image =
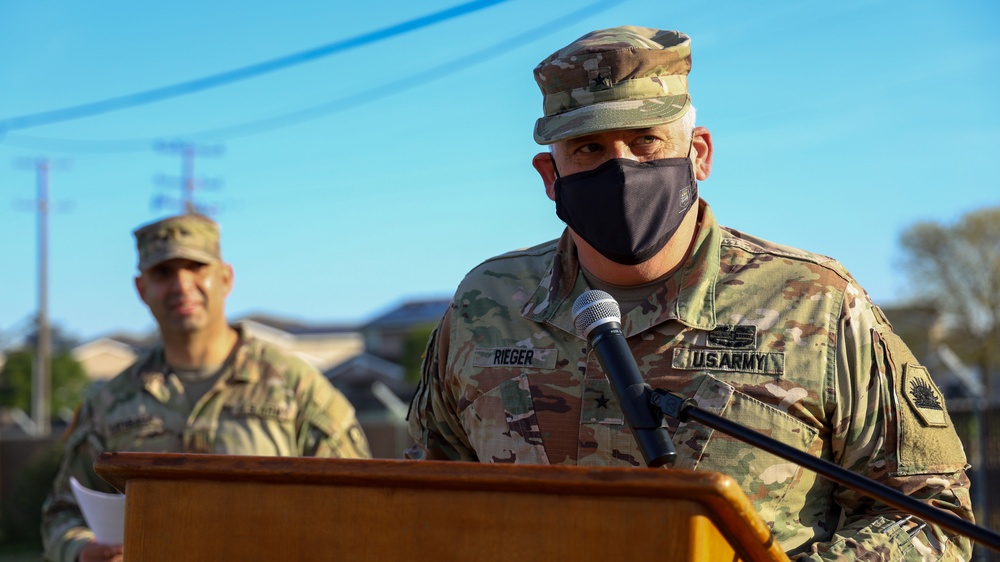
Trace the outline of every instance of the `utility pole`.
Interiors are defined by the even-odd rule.
[[[51,331],[48,312],[48,215],[51,208],[49,197],[49,174],[53,167],[60,167],[62,162],[54,163],[44,157],[18,162],[23,167],[32,167],[36,172],[36,200],[34,205],[38,219],[38,301],[36,351],[32,382],[31,416],[34,422],[35,436],[48,436],[50,431],[51,363]]]
[[[195,158],[201,156],[217,156],[222,154],[224,148],[220,145],[214,145],[198,146],[191,142],[179,141],[165,141],[157,143],[157,149],[164,152],[178,153],[181,157],[181,177],[177,177],[158,175],[156,179],[157,184],[173,187],[181,186],[182,196],[180,200],[165,196],[154,197],[153,205],[158,207],[175,205],[179,203],[184,213],[213,214],[217,209],[212,206],[200,205],[195,203],[195,193],[197,189],[213,188],[221,186],[221,181],[212,179],[199,179],[195,177],[194,168]]]

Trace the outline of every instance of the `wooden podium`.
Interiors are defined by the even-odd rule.
[[[723,474],[677,470],[508,465],[429,461],[363,460],[140,453],[104,453],[94,465],[98,474],[126,495],[125,555],[128,562],[260,560],[322,561],[574,561],[788,561],[736,482]]]

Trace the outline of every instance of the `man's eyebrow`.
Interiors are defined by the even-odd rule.
[[[665,137],[672,138],[676,136],[674,129],[668,126],[664,126],[659,126],[649,127],[633,130],[638,134],[654,134]]]
[[[590,134],[568,139],[566,139],[566,143],[570,144],[579,143],[584,143],[591,142],[598,137],[598,134]]]

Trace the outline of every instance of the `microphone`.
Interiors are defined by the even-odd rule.
[[[579,336],[587,341],[596,354],[623,412],[626,422],[631,429],[646,463],[651,468],[675,462],[676,452],[666,428],[662,428],[662,415],[655,411],[651,403],[652,391],[643,379],[624,337],[620,323],[621,315],[619,305],[610,294],[599,290],[588,290],[579,296],[572,306],[572,314],[575,327]]]

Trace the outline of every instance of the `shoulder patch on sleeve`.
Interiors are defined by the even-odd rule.
[[[886,327],[872,329],[874,361],[891,386],[894,395],[893,408],[896,413],[889,418],[895,418],[894,430],[888,434],[890,451],[895,448],[895,455],[889,454],[891,468],[894,455],[895,467],[890,469],[890,473],[899,476],[952,473],[963,468],[967,462],[962,443],[947,412],[947,407],[943,396],[932,379],[927,369],[918,362],[904,342]]]
[[[919,365],[905,364],[903,371],[903,385],[902,390],[910,407],[925,426],[944,427],[948,425],[947,415],[944,408],[944,400],[940,392],[930,377],[926,368]]]
[[[914,363],[904,363],[897,389],[898,395],[902,395],[898,410],[898,475],[954,472],[962,468],[967,462],[963,446],[948,416],[944,399],[924,367]]]

